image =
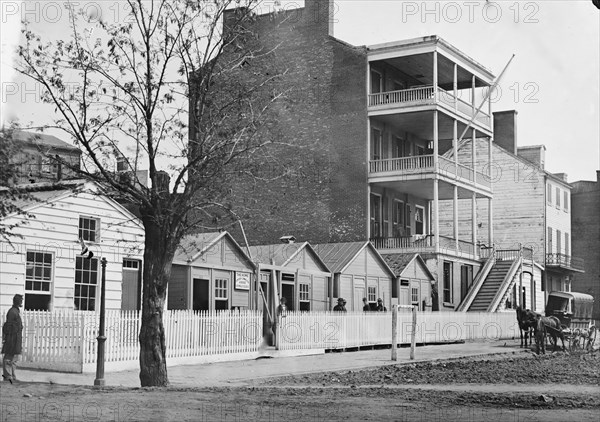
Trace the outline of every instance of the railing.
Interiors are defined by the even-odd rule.
[[[422,87],[418,87],[401,90],[383,92],[379,93],[369,94],[369,106],[374,106],[398,103],[421,102],[425,100],[432,103],[434,100],[434,95],[433,86],[424,86]]]
[[[521,255],[521,249],[503,249],[501,250],[496,250],[495,252],[495,256],[497,260],[514,260],[520,257]]]
[[[384,173],[398,173],[403,175],[418,174],[435,171],[434,162],[434,157],[432,154],[416,156],[392,158],[376,160],[371,160],[369,164],[369,174]],[[488,176],[477,172],[477,180],[475,180],[475,171],[471,168],[453,161],[443,156],[438,156],[438,170],[442,173],[449,177],[456,177],[470,183],[477,183],[490,188],[491,184]]]
[[[370,161],[370,173],[389,172],[412,172],[433,171],[433,155],[423,155],[419,156],[394,158]]]
[[[577,270],[584,271],[584,261],[582,258],[574,257],[568,255],[556,253],[547,253],[545,262],[547,266],[558,266]]]
[[[23,352],[21,361],[23,366],[44,369],[80,372],[86,367],[92,366],[96,363],[99,315],[95,312],[75,311],[23,311]],[[167,359],[218,355],[223,356],[236,354],[257,352],[262,340],[262,313],[255,311],[228,311],[198,312],[189,310],[173,311],[164,312],[163,324],[165,329],[166,355]],[[141,323],[139,311],[127,311],[111,310],[106,312],[105,327],[106,336],[105,359],[106,365],[128,362],[137,365],[140,351],[138,337]],[[0,316],[0,328],[4,321],[6,310]]]
[[[282,318],[277,333],[276,346],[281,350],[308,349],[339,349],[378,345],[390,345],[392,338],[392,316],[389,312],[350,312],[346,313],[330,312],[289,312]],[[512,313],[486,313],[480,312],[466,313],[425,311],[417,313],[416,336],[416,343],[439,343],[483,339],[492,340],[514,338],[518,331],[517,322]],[[401,309],[398,313],[398,344],[409,344],[411,339],[412,313]]]
[[[371,242],[376,249],[411,249],[430,250],[433,246],[433,235],[426,235],[422,237],[418,236],[379,237],[374,237],[370,239]]]

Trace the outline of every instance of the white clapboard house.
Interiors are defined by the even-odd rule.
[[[107,258],[106,275],[106,309],[140,309],[142,263],[144,240],[144,231],[139,219],[117,202],[100,194],[98,186],[91,182],[73,181],[60,184],[40,183],[30,186],[32,199],[19,201],[15,204],[28,213],[26,216],[14,214],[4,218],[1,223],[8,226],[16,225],[9,240],[0,239],[0,308],[7,309],[12,303],[12,297],[17,293],[25,295],[24,310],[99,310],[101,271],[101,258]],[[82,257],[82,246],[80,238],[93,254],[91,258]]]

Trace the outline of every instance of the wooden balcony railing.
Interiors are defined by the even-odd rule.
[[[425,86],[421,87],[417,87],[403,90],[390,91],[372,94],[369,95],[369,106],[373,106],[404,103],[415,102],[422,102],[426,101],[431,104],[434,100],[434,93],[433,86]]]
[[[423,86],[406,89],[369,94],[368,99],[369,106],[376,106],[396,104],[410,103],[433,104],[437,102],[445,104],[448,108],[457,110],[470,118],[475,114],[475,110],[472,105],[459,98],[454,96],[452,92],[444,90],[438,87],[437,101],[433,86]],[[475,116],[475,120],[489,127],[491,120],[488,114],[480,110]]]
[[[545,262],[547,266],[553,266],[560,267],[582,271],[584,271],[584,260],[580,258],[568,255],[556,253],[547,253],[546,256],[546,262]]]
[[[434,252],[435,245],[434,242],[434,236],[430,234],[431,235],[415,236],[381,237],[374,237],[370,239],[373,245],[377,249],[402,249],[426,252]],[[439,236],[439,252],[458,252],[474,256],[476,249],[473,243],[459,239],[457,248],[455,239],[444,236]]]
[[[434,156],[430,154],[417,156],[393,158],[377,160],[371,160],[369,166],[369,174],[384,173],[394,173],[399,176],[418,174],[435,171],[433,160]],[[461,164],[455,164],[454,161],[442,156],[438,156],[438,171],[449,177],[454,177],[465,182],[476,183],[491,189],[491,181],[489,176],[476,172],[471,168]]]

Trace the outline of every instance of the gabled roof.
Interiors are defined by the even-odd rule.
[[[49,146],[53,147],[67,150],[71,150],[80,152],[80,149],[72,145],[67,143],[56,137],[48,134],[32,132],[20,131],[14,131],[12,135],[13,139],[22,142],[33,144],[39,146]]]
[[[354,260],[360,252],[367,248],[371,250],[384,269],[394,278],[395,274],[374,246],[368,241],[362,242],[351,242],[337,243],[317,244],[313,248],[330,269],[332,273],[342,273]]]
[[[307,242],[301,243],[284,243],[265,245],[258,245],[249,247],[252,258],[255,262],[278,266],[286,266],[296,258],[303,249],[305,249],[311,252],[319,264],[324,268],[326,272],[331,272],[329,268],[312,246]]]
[[[24,212],[31,212],[37,208],[48,205],[54,204],[64,198],[83,192],[94,193],[108,203],[117,210],[127,215],[133,223],[142,226],[139,219],[122,205],[105,195],[98,193],[99,188],[97,184],[91,181],[79,180],[69,180],[71,181],[51,182],[46,182],[23,185],[23,190],[29,197],[25,199],[19,198],[9,201]],[[0,195],[3,193],[0,189]]]
[[[431,280],[435,280],[435,278],[430,271],[427,266],[425,262],[418,253],[410,254],[404,254],[400,253],[398,254],[387,254],[382,256],[397,277],[402,276],[403,271],[415,260],[419,263],[426,273]]]
[[[222,239],[228,240],[242,255],[250,265],[254,268],[256,267],[242,248],[226,230],[222,232],[212,232],[191,234],[184,236],[181,240],[173,258],[173,262],[182,263],[191,263],[196,260],[210,249]]]

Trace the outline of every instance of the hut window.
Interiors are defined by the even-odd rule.
[[[418,307],[419,301],[419,291],[418,287],[412,287],[411,290],[411,301],[413,305],[417,305]]]
[[[376,303],[376,287],[374,286],[369,286],[368,289],[368,301],[372,303]]]
[[[228,306],[228,300],[227,287],[228,279],[215,279],[215,310],[225,310],[229,309]]]
[[[98,276],[98,261],[96,258],[88,259],[77,256],[76,261],[75,278],[74,305],[76,310],[95,310],[96,291]]]
[[[299,284],[299,293],[300,311],[309,311],[310,309],[310,295],[309,284],[304,283],[300,283],[302,284]]]
[[[49,310],[51,296],[52,270],[53,256],[49,253],[27,251],[25,291],[25,310]]]

